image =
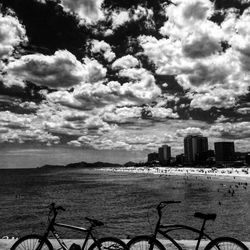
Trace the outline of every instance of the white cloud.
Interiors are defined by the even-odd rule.
[[[15,16],[7,15],[3,16],[0,12],[0,58],[4,58],[7,57],[7,58],[11,55],[14,50],[14,48],[22,42],[27,42],[28,40],[26,36],[26,32],[24,26],[20,24],[18,20]]]
[[[98,21],[104,18],[104,15],[101,9],[101,5],[103,1],[104,0],[73,0],[75,1],[67,0],[62,0],[62,5],[66,11],[72,11],[76,13],[82,19],[86,22],[89,23],[93,23]]]
[[[88,118],[87,118],[85,122],[85,127],[88,129],[93,130],[97,130],[101,128],[105,130],[110,130],[110,126],[105,122],[98,116],[92,116]]]
[[[4,79],[6,85],[11,85],[15,84],[19,85],[23,85],[24,81],[28,81],[32,82],[37,85],[50,87],[56,89],[67,89],[72,87],[84,81],[87,82],[94,82],[98,81],[102,79],[106,76],[106,69],[99,63],[95,60],[91,60],[87,58],[84,59],[84,64],[78,61],[75,56],[66,50],[60,50],[55,52],[55,54],[50,56],[40,54],[26,55],[9,63],[5,68],[7,75]],[[13,82],[14,79],[17,82]]]
[[[180,26],[193,24],[199,22],[206,20],[213,14],[214,10],[213,5],[210,1],[204,0],[178,0],[174,2],[176,5],[169,4],[166,8],[166,15],[169,17],[170,21],[175,22]]]
[[[110,45],[107,43],[103,41],[93,40],[91,42],[92,46],[91,51],[94,53],[102,53],[105,59],[109,62],[110,62],[115,59],[116,55],[115,54],[112,50]]]
[[[246,115],[246,114],[250,114],[250,107],[241,107],[243,108],[239,108],[237,111],[238,113]]]
[[[22,56],[21,58],[9,63],[6,68],[8,74],[24,81],[31,81],[37,85],[46,86],[53,88],[68,88],[73,86],[79,83],[85,79],[85,71],[83,65],[78,61],[74,55],[69,52],[65,50],[64,51],[60,50],[61,51],[56,51],[54,55],[50,56],[40,54],[28,55]]]
[[[147,75],[149,75],[149,72],[143,68],[129,68],[127,69],[123,69],[119,71],[118,75],[121,77],[125,77],[129,78],[133,80],[139,80],[146,76]]]
[[[240,97],[248,93],[250,84],[249,67],[250,58],[249,53],[250,32],[249,28],[250,18],[250,10],[245,10],[242,16],[239,18],[238,13],[233,10],[228,11],[226,18],[220,26],[208,19],[214,12],[213,4],[209,1],[205,0],[193,0],[191,1],[176,1],[176,6],[171,4],[166,7],[166,14],[168,18],[161,30],[162,34],[168,36],[168,38],[157,39],[151,36],[140,36],[139,41],[144,50],[144,52],[156,66],[156,73],[162,75],[174,75],[179,84],[187,91],[187,95],[191,100],[191,107],[205,110],[209,110],[213,107],[222,108],[230,108],[237,104]],[[225,42],[230,45],[224,52],[220,43]]]
[[[122,25],[130,20],[129,13],[130,12],[123,10],[125,11],[114,12],[112,15],[112,23],[113,29],[115,29]]]
[[[219,123],[211,126],[211,127],[209,130],[210,135],[214,136],[215,137],[233,138],[238,139],[246,138],[250,138],[250,122],[241,122],[233,123],[227,122],[225,123]]]
[[[107,105],[114,105],[118,106],[123,105],[140,105],[150,103],[154,101],[157,97],[161,95],[161,89],[156,85],[154,77],[152,75],[146,74],[144,78],[139,81],[133,82],[127,82],[122,85],[118,82],[112,81],[106,84],[99,82],[93,84],[89,83],[83,83],[75,87],[73,92],[70,93],[66,91],[59,91],[48,94],[47,95],[48,100],[55,103],[59,103],[66,106],[84,109],[88,110]]]
[[[176,136],[181,137],[186,137],[188,135],[203,135],[203,131],[198,127],[188,127],[184,129],[177,129],[176,132]]]
[[[122,108],[117,108],[105,111],[104,109],[104,111],[102,115],[101,115],[103,120],[110,123],[115,123],[119,124],[131,122],[136,122],[141,116],[142,108],[140,107],[120,107]]]
[[[48,144],[46,143],[58,144],[60,140],[59,136],[55,136],[48,132],[44,130],[41,120],[37,116],[33,114],[17,114],[7,111],[2,111],[0,114],[0,127],[4,128],[6,129],[5,133],[0,133],[0,142],[8,142],[12,143],[16,142],[20,143],[29,142],[35,143],[36,142],[43,143]]]
[[[77,147],[81,147],[81,143],[80,142],[76,140],[73,140],[67,143],[67,144],[71,146]]]
[[[88,59],[90,58],[85,58],[84,60],[85,66],[84,64],[84,69],[86,73],[86,77],[85,82],[89,82],[93,83],[104,79],[106,76],[107,69],[103,67],[103,65],[98,62],[99,61]]]
[[[134,56],[130,55],[125,55],[127,56],[124,56],[120,58],[113,62],[112,67],[114,69],[126,69],[133,68],[139,65],[139,61]]]
[[[192,100],[190,104],[191,109],[192,108],[200,108],[204,110],[208,110],[212,108],[212,107],[223,108],[230,108],[235,106],[237,101],[235,94],[233,92],[224,90],[225,89],[215,89],[214,91],[206,92],[208,93],[199,94],[195,94],[192,96]]]
[[[133,21],[137,21],[143,18],[145,18],[145,26],[148,27],[152,27],[154,26],[153,15],[153,11],[150,9],[148,9],[139,5],[135,10],[135,8],[131,8],[127,10],[125,10],[113,11],[111,15],[112,24],[112,28],[113,30],[118,28],[126,23]]]
[[[152,113],[152,118],[154,119],[158,119],[175,118],[179,118],[179,115],[178,114],[173,112],[173,109],[169,108],[157,107],[151,107],[147,109]]]

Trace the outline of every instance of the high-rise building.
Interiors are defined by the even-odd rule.
[[[148,154],[148,162],[152,162],[157,161],[159,160],[158,153],[154,153],[156,152]]]
[[[200,153],[208,151],[208,141],[207,137],[205,137],[198,135],[189,135],[184,138],[184,152],[185,158],[188,163],[192,163],[197,161],[197,157]]]
[[[167,145],[164,145],[158,149],[158,151],[159,161],[164,164],[165,163],[169,163],[171,158],[171,147]]]
[[[215,142],[214,144],[215,152],[215,156],[216,162],[229,162],[234,160],[234,155],[235,151],[234,142]]]

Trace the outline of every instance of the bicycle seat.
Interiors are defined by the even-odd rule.
[[[205,214],[198,212],[197,211],[194,215],[194,217],[195,217],[206,220],[215,220],[217,215],[215,214]]]
[[[91,225],[95,227],[96,226],[103,226],[104,224],[104,223],[95,219],[90,219],[92,218],[85,217],[85,219],[91,223]]]

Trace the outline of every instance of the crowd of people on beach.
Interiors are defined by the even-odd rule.
[[[245,178],[250,180],[249,177],[250,177],[249,172],[249,168],[220,168],[222,169],[214,168],[183,168],[163,167],[121,167],[117,168],[108,168],[110,169],[105,168],[105,171],[122,172],[140,173],[153,174],[167,175],[171,176],[174,175],[181,176],[179,175],[186,176],[204,176],[208,179],[211,179],[213,177],[224,177],[231,178],[235,180],[237,180],[240,178]]]

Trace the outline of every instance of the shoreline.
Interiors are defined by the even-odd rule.
[[[147,174],[151,174],[163,176],[176,176],[190,178],[188,177],[195,178],[202,178],[218,180],[239,181],[250,182],[250,168],[222,168],[218,169],[210,168],[191,168],[183,167],[185,168],[171,167],[121,167],[117,168],[103,168],[100,170],[105,171],[130,173]]]

